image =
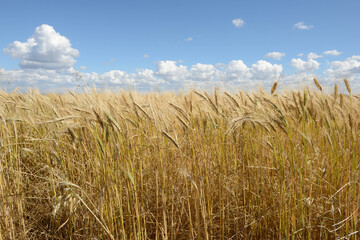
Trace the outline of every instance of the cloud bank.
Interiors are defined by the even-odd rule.
[[[264,60],[260,60],[250,65],[245,64],[243,60],[232,60],[227,63],[210,64],[198,63],[188,66],[170,60],[158,61],[155,66],[155,70],[147,69],[138,69],[136,72],[130,73],[120,70],[112,70],[101,74],[94,72],[90,73],[69,71],[65,73],[59,73],[59,71],[52,69],[23,69],[9,70],[1,69],[2,74],[0,78],[2,81],[2,86],[6,87],[6,82],[11,82],[14,86],[31,87],[40,88],[43,92],[71,89],[79,85],[85,85],[100,87],[135,89],[142,91],[149,91],[157,89],[162,90],[176,90],[189,88],[206,89],[212,89],[215,85],[222,86],[232,89],[238,88],[246,90],[254,89],[258,86],[269,88],[273,82],[280,78],[280,87],[298,88],[300,82],[308,82],[311,86],[314,72],[319,70],[320,66],[319,62],[313,59],[303,60],[299,58],[292,58],[290,64],[296,72],[283,74],[283,66],[280,64],[273,64]],[[334,82],[342,80],[344,78],[348,78],[354,90],[360,90],[360,56],[354,56],[341,61],[333,61],[323,73],[325,77],[319,78],[320,82],[323,86],[333,86]]]
[[[101,74],[94,72],[79,72],[73,69],[76,59],[79,55],[79,51],[71,47],[70,40],[56,32],[52,26],[44,24],[36,28],[32,36],[24,42],[15,41],[2,51],[14,58],[19,59],[19,69],[11,70],[0,69],[0,86],[7,87],[9,83],[15,86],[39,88],[43,92],[56,91],[63,91],[67,89],[72,89],[80,85],[115,88],[113,87],[128,88],[146,91],[155,89],[164,90],[175,90],[187,88],[210,89],[216,85],[224,86],[232,89],[239,88],[247,90],[253,89],[258,86],[270,87],[274,81],[280,79],[281,86],[299,87],[298,82],[311,81],[314,72],[320,70],[320,63],[316,59],[323,57],[340,55],[341,51],[333,50],[325,51],[322,56],[311,51],[307,56],[307,60],[296,58],[291,59],[290,64],[295,72],[291,73],[283,73],[283,64],[273,64],[264,60],[259,60],[249,65],[241,59],[235,59],[225,63],[208,64],[202,63],[197,63],[187,66],[181,61],[163,60],[155,62],[154,69],[139,69],[132,73],[116,69]],[[323,73],[324,77],[320,82],[324,85],[333,85],[334,82],[346,77],[350,80],[354,89],[360,88],[360,56],[355,55],[342,61],[335,61],[329,62],[328,67]],[[279,60],[286,54],[279,52],[269,52],[264,57]],[[244,24],[242,19],[234,19],[233,24],[240,27]],[[81,66],[80,71],[88,70],[85,66]],[[144,53],[145,58],[150,57]],[[110,58],[110,62],[116,61]]]

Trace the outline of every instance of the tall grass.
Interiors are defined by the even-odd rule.
[[[141,94],[135,92],[78,94],[72,93],[43,95],[35,91],[25,93],[0,93],[0,239],[339,239],[356,238],[360,229],[360,194],[359,190],[360,142],[360,96],[338,93],[338,87],[332,95],[307,89],[274,94],[276,85],[269,95],[262,91],[251,94],[243,92],[230,93],[222,92],[157,93]],[[317,87],[321,90],[320,84],[314,79]]]

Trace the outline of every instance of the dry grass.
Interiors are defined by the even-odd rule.
[[[263,92],[252,94],[240,92],[231,94],[226,92],[190,92],[185,94],[165,93],[140,94],[135,92],[75,94],[71,92],[61,95],[43,95],[33,90],[25,94],[0,92],[0,239],[340,239],[355,238],[360,228],[359,146],[360,134],[360,104],[358,96],[339,93],[340,101],[336,101],[338,90],[336,85],[334,95],[306,90],[275,94],[277,81],[270,95]],[[321,85],[314,79],[316,85],[321,91]]]

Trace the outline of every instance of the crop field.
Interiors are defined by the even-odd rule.
[[[0,239],[250,239],[360,239],[360,96],[352,94],[348,81],[340,82],[346,91],[340,91],[336,84],[332,93],[326,93],[315,78],[314,85],[298,90],[277,92],[277,82],[270,92],[259,90],[252,93],[239,91],[231,92],[216,90],[212,92],[190,91],[141,94],[133,91],[113,92],[100,92],[53,94],[44,94],[31,90],[26,93],[0,91]]]

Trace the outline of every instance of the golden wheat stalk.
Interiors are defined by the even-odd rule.
[[[239,104],[237,102],[229,93],[225,92],[224,93],[238,108],[240,108]]]
[[[210,97],[209,94],[208,95],[206,91],[205,93],[206,98],[207,96],[207,100],[215,111],[217,113],[219,113],[219,111],[217,107],[213,101]]]
[[[273,94],[276,90],[277,89],[278,81],[276,81],[273,85],[271,89],[271,95],[273,95]]]
[[[335,82],[334,91],[334,101],[335,103],[338,95],[338,87],[336,83]]]
[[[149,115],[140,105],[135,102],[134,101],[134,105],[138,108],[139,108],[142,113],[143,111],[143,113],[149,120],[153,120],[152,119]]]
[[[42,125],[40,124],[54,123],[63,121],[75,118],[77,118],[77,116],[66,116],[68,117],[59,118],[52,120],[39,122],[36,124]]]
[[[313,79],[315,84],[320,91],[322,91],[322,87],[319,82],[315,77],[314,79]]]
[[[178,149],[179,147],[179,146],[177,142],[176,142],[174,138],[171,137],[167,132],[163,131],[161,132],[175,145]]]
[[[351,93],[351,88],[349,83],[347,79],[344,79],[344,82],[346,86],[347,90],[349,93],[350,95]]]
[[[104,128],[104,123],[100,116],[95,110],[96,109],[92,109],[97,119],[97,120],[102,128]]]
[[[344,103],[344,99],[343,94],[340,94],[340,106],[342,107]]]

